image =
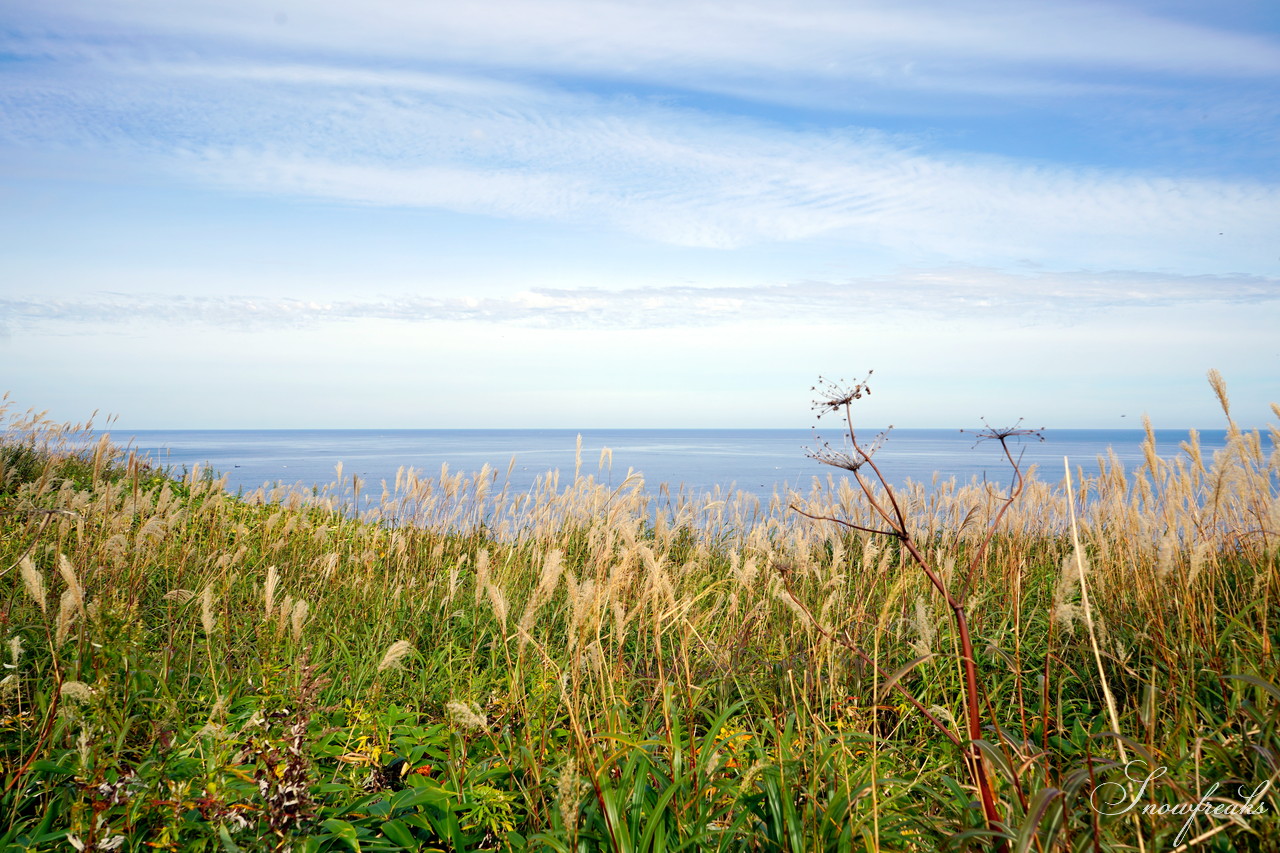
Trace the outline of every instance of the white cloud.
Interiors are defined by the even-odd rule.
[[[1213,269],[1228,256],[1239,270],[1275,270],[1270,243],[1280,209],[1280,188],[1256,181],[1166,177],[1124,171],[1025,165],[1001,159],[974,160],[917,153],[895,141],[868,135],[775,131],[649,111],[623,115],[468,113],[426,106],[410,117],[387,117],[386,123],[360,123],[360,135],[384,128],[389,157],[381,162],[343,160],[340,152],[208,147],[169,163],[172,169],[227,188],[370,204],[416,206],[542,221],[603,224],[668,244],[714,248],[832,236],[857,245],[881,246],[970,264],[1030,256],[1048,264]],[[462,141],[457,129],[469,126],[477,133]],[[439,158],[445,162],[414,162],[420,145],[423,159]]]
[[[373,4],[354,14],[346,4],[280,2],[283,26],[257,5],[118,3],[18,14],[18,31],[68,28],[39,45],[10,39],[36,56],[0,83],[1,136],[14,148],[108,151],[142,171],[158,171],[225,190],[388,206],[422,207],[504,218],[609,227],[672,245],[723,249],[776,241],[839,240],[855,251],[882,249],[906,254],[910,263],[1000,265],[1026,258],[1057,269],[1084,267],[1274,274],[1279,263],[1271,247],[1280,208],[1280,188],[1268,180],[1174,176],[1143,168],[1086,168],[930,150],[913,137],[819,126],[787,127],[620,93],[594,94],[547,82],[566,71],[582,72],[605,90],[623,78],[749,93],[780,79],[798,97],[823,96],[828,88],[951,90],[969,87],[1007,96],[1012,85],[1079,94],[1080,88],[1152,86],[1151,74],[1268,75],[1280,70],[1280,47],[1259,37],[1198,27],[1118,5],[985,3],[880,5],[808,4],[800,11],[774,4],[583,3]],[[1149,76],[1119,80],[1058,74],[1063,68],[1136,68]],[[269,58],[271,47],[305,43],[330,49],[325,59]],[[392,68],[396,50],[450,71]],[[190,40],[154,48],[142,32],[186,33]],[[518,82],[502,77],[506,66],[531,73]],[[379,62],[361,64],[363,50],[379,52]],[[88,19],[108,27],[90,38]]]
[[[848,93],[851,81],[905,90],[938,85],[962,91],[971,78],[980,92],[988,81],[1013,67],[1050,85],[1063,68],[1120,70],[1167,75],[1269,76],[1280,72],[1280,47],[1260,36],[1199,25],[1125,4],[1058,0],[1031,4],[1009,0],[856,3],[816,0],[800,5],[769,0],[726,3],[683,0],[540,0],[487,0],[458,4],[369,0],[356,6],[342,0],[279,0],[268,7],[257,3],[190,0],[180,4],[151,0],[104,0],[72,7],[27,1],[12,12],[16,24],[34,36],[46,26],[109,43],[113,38],[160,36],[260,52],[324,50],[352,56],[361,53],[545,74],[597,76],[760,97],[804,100],[813,87]]]
[[[1280,306],[1280,279],[1243,276],[1183,276],[1125,272],[1016,274],[996,270],[966,268],[842,282],[806,282],[768,287],[653,287],[620,289],[533,289],[507,297],[414,297],[317,300],[240,296],[183,297],[108,293],[81,299],[0,299],[0,321],[18,330],[72,330],[68,324],[110,324],[125,333],[139,325],[195,324],[240,327],[292,327],[361,320],[381,320],[408,323],[465,322],[545,328],[614,328],[651,329],[755,322],[843,324],[867,318],[983,319],[1075,325],[1109,309],[1250,303],[1275,314]]]

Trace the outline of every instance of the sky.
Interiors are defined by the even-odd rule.
[[[1266,424],[1280,388],[1280,7],[1273,0],[1086,2],[1082,0],[791,0],[472,0],[305,0],[7,0],[0,12],[0,393],[64,421],[113,414],[117,428],[808,428],[817,377],[874,380],[857,416],[872,425],[947,427],[1016,421],[1044,427],[1138,427],[1145,412],[1158,428],[1221,427],[1222,415],[1204,373],[1221,370],[1241,424]]]

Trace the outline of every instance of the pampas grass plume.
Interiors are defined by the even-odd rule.
[[[74,568],[65,554],[59,553],[58,558],[58,569],[68,588],[67,592],[71,593],[73,601],[78,608],[83,608],[84,600],[84,591],[76,575]]]
[[[477,702],[465,703],[455,700],[446,704],[446,709],[452,722],[459,728],[471,730],[477,730],[484,729],[487,725],[487,719]]]
[[[291,615],[291,626],[293,635],[295,640],[300,640],[303,626],[307,618],[309,611],[309,605],[306,600],[300,599],[294,605]]]
[[[1058,582],[1053,595],[1052,608],[1052,617],[1064,628],[1070,630],[1080,618],[1081,612],[1080,605],[1076,603],[1080,588],[1080,570],[1076,562],[1076,555],[1074,551],[1063,558]],[[1083,560],[1084,572],[1088,573],[1088,562]]]
[[[43,577],[32,561],[29,556],[24,556],[20,562],[20,569],[24,584],[29,594],[38,604],[43,613],[47,613],[47,603]]]
[[[211,635],[215,629],[215,622],[213,612],[213,595],[211,587],[206,586],[203,591],[201,597],[201,623],[203,630],[206,635]]]
[[[399,668],[401,660],[415,651],[414,647],[408,640],[399,640],[392,644],[386,651],[382,659],[377,668],[377,672],[382,672],[388,669],[395,668]]]
[[[567,763],[562,767],[557,784],[557,803],[564,826],[572,831],[577,827],[579,812],[579,803],[582,791],[582,781],[579,776],[576,758],[571,756]]]
[[[64,643],[77,616],[82,610],[82,605],[74,590],[68,589],[62,594],[56,622],[55,637],[55,645],[60,646]]]
[[[276,566],[272,566],[268,568],[265,589],[265,619],[270,620],[274,611],[274,598],[275,592],[278,582],[278,572]]]

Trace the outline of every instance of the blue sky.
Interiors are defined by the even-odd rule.
[[[1050,427],[1127,427],[1147,412],[1159,428],[1220,425],[1205,370],[1223,371],[1239,421],[1262,424],[1280,393],[1280,13],[1274,2],[616,2],[596,0],[437,2],[7,1],[0,20],[0,385],[17,403],[76,420],[96,409],[117,414],[120,427],[807,427],[809,388],[818,375],[879,378],[864,414],[869,423],[938,428],[1025,418]]]

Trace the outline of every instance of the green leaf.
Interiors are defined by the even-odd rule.
[[[613,849],[619,853],[631,853],[631,840],[621,819],[613,791],[608,785],[602,782],[599,791],[599,796],[603,805],[607,828],[612,836]]]
[[[668,816],[667,806],[673,795],[677,792],[679,785],[673,781],[654,804],[650,805],[650,812],[646,827],[638,845],[638,850],[662,849],[666,847],[665,841],[657,845],[656,848],[652,846],[656,836],[665,829],[665,820]]]
[[[1050,837],[1042,840],[1051,842],[1057,826],[1061,810],[1060,805],[1056,812],[1050,812],[1051,808],[1063,792],[1056,788],[1046,787],[1037,792],[1029,806],[1025,820],[1019,830],[1015,847],[1015,853],[1028,853],[1033,843],[1038,840],[1038,831],[1048,818],[1050,827]]]
[[[883,703],[888,693],[898,682],[915,668],[936,656],[934,653],[927,653],[916,658],[892,673],[887,679],[880,684],[878,695],[875,700],[877,704]]]
[[[410,787],[396,793],[391,797],[390,803],[393,811],[415,808],[425,804],[441,810],[446,810],[452,805],[451,798],[441,789],[437,787]]]
[[[1265,691],[1278,701],[1280,701],[1280,689],[1274,685],[1255,676],[1244,674],[1229,674],[1224,677],[1229,679],[1245,681]]]
[[[355,853],[359,853],[360,846],[355,827],[346,821],[335,818],[328,818],[320,824],[334,836],[346,842]]]
[[[231,838],[225,825],[219,825],[217,831],[220,840],[222,844],[223,850],[227,853],[243,853],[242,849]]]
[[[51,833],[54,825],[61,816],[63,802],[61,798],[54,798],[49,803],[46,809],[45,814],[35,831],[37,838],[37,842],[43,841],[45,837]],[[60,834],[65,834],[67,830],[63,830]]]
[[[381,825],[382,834],[391,841],[404,847],[415,850],[419,847],[419,843],[405,823],[399,820],[388,820]]]
[[[334,793],[343,792],[351,790],[351,785],[346,783],[338,782],[325,782],[315,786],[314,790],[320,793]]]
[[[74,767],[64,767],[52,761],[46,760],[39,760],[32,763],[31,770],[37,772],[60,775],[72,775],[76,772]]]
[[[440,821],[434,820],[432,816],[421,813],[414,813],[402,816],[398,820],[408,826],[420,829],[435,839],[444,839],[448,837],[449,827],[441,825]]]
[[[335,818],[341,816],[350,815],[354,812],[364,807],[383,796],[380,792],[361,797],[346,806],[335,812]]]

